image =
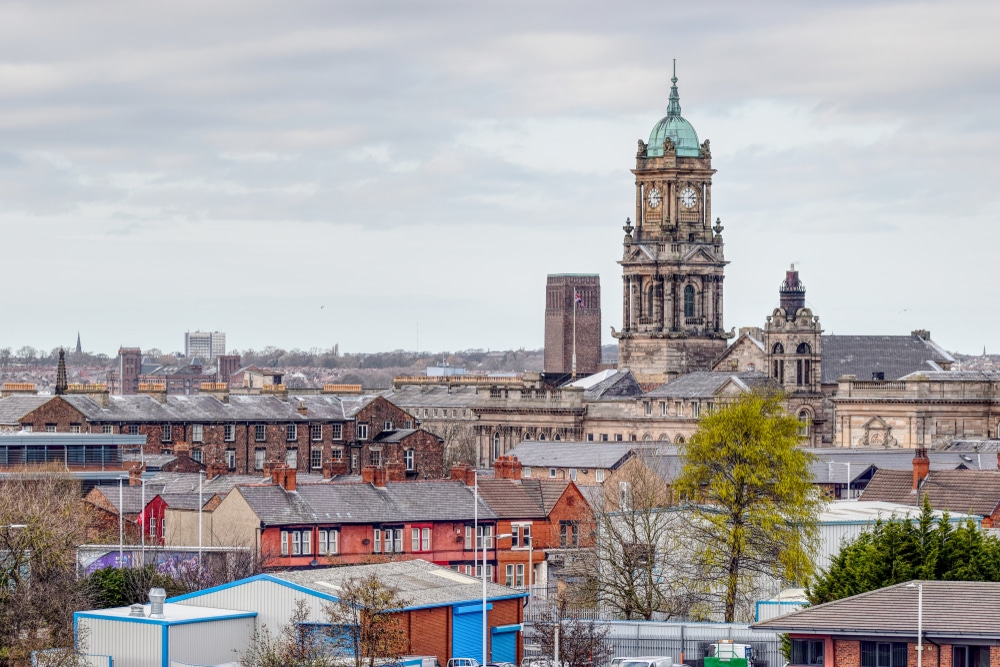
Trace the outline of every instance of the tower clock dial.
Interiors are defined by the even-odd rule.
[[[696,205],[697,201],[697,195],[695,190],[690,187],[686,187],[680,194],[680,202],[685,208],[690,209]]]
[[[649,208],[654,209],[658,207],[662,201],[662,197],[660,191],[654,187],[649,191],[647,200]]]

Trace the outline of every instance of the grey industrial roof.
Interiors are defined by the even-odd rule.
[[[408,607],[441,606],[467,601],[481,600],[483,593],[482,580],[456,572],[448,568],[417,559],[377,564],[278,572],[271,576],[323,594],[337,596],[346,582],[351,579],[359,579],[375,574],[384,582],[396,588],[401,598],[405,600]],[[522,596],[527,596],[526,592],[487,582],[486,595],[488,599]]]
[[[803,609],[751,626],[755,629],[782,632],[801,632],[840,635],[851,635],[915,637],[918,618],[918,591],[903,583],[839,600]],[[991,620],[1000,616],[1000,582],[922,581],[923,610],[922,619],[924,636],[941,638],[952,637],[979,637],[1000,638],[1000,628]]]
[[[388,482],[384,488],[362,483],[314,484],[298,484],[296,492],[288,492],[276,485],[240,485],[237,490],[266,525],[286,525],[321,522],[342,523],[379,523],[421,520],[430,521],[472,521],[475,512],[473,490],[460,482],[448,480],[421,480],[398,483]],[[480,498],[478,510],[478,517],[495,519],[496,515]]]
[[[842,375],[854,375],[859,380],[871,380],[875,372],[883,372],[885,380],[894,380],[917,371],[929,372],[941,369],[939,364],[953,362],[954,358],[931,341],[925,340],[918,335],[889,336],[865,335],[825,335],[821,337],[822,351],[822,384],[834,384]]]
[[[621,464],[640,443],[549,441],[522,441],[507,453],[516,457],[523,466],[584,468],[601,468],[612,469]]]
[[[644,397],[655,398],[712,398],[726,383],[733,381],[746,390],[771,382],[770,377],[763,373],[753,372],[736,372],[700,371],[683,375],[646,393]]]
[[[20,432],[16,433],[0,434],[0,444],[5,445],[67,445],[71,444],[84,445],[97,445],[106,444],[142,446],[146,444],[146,436],[140,436],[96,433],[59,433],[37,432]]]

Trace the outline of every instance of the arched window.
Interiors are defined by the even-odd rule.
[[[811,354],[811,349],[808,343],[803,342],[798,345],[796,352],[798,354]]]
[[[553,438],[554,441],[561,441],[561,437],[559,434],[555,434]]]
[[[774,347],[773,345],[772,353],[777,355],[781,354],[785,354],[784,353],[783,345],[779,342],[780,343],[775,343]]]
[[[493,435],[492,444],[492,454],[491,459],[494,460],[500,456],[501,435],[497,432]]]
[[[654,309],[654,288],[651,284],[646,291],[646,308],[648,317],[653,317]]]
[[[799,430],[799,435],[803,437],[808,437],[810,433],[810,425],[811,421],[809,412],[806,410],[801,410],[797,416],[800,423]]]
[[[670,439],[668,434],[664,433],[660,435],[659,439],[660,441],[669,442]],[[1000,427],[997,428],[1000,429]]]
[[[545,441],[546,439],[546,437],[544,433],[540,433],[538,437],[539,441]]]
[[[695,317],[695,289],[693,285],[686,285],[684,289],[684,317],[691,318]]]
[[[675,444],[680,445],[684,444],[685,443],[685,439],[682,435],[678,435],[675,440]]]

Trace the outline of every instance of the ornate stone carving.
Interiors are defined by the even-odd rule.
[[[637,157],[647,157],[647,144],[640,139],[638,141]]]
[[[664,141],[663,147],[663,151],[664,155],[671,154],[675,153],[676,149],[674,143],[670,137],[666,137]]]
[[[700,146],[700,157],[705,158],[711,158],[710,143],[707,138]]]

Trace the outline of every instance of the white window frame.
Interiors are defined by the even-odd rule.
[[[236,454],[235,450],[228,449],[224,451],[224,455],[227,466],[227,469],[235,469]]]
[[[105,434],[113,434],[114,430],[113,429],[113,425],[109,424],[104,424],[102,427],[102,433]]]
[[[408,472],[412,472],[416,470],[415,463],[415,450],[411,448],[404,451],[404,460],[405,470]]]
[[[343,425],[338,423],[336,424],[331,424],[332,434],[332,440],[339,441],[343,439]]]
[[[530,478],[532,474],[532,468],[529,466],[526,466],[522,467],[522,477],[525,478]]]
[[[266,442],[266,424],[255,424],[254,426],[255,434],[254,432],[255,437],[254,440],[259,443],[262,442]]]
[[[254,470],[263,470],[264,463],[266,462],[266,448],[256,448],[254,454],[255,457],[254,462]]]
[[[393,422],[391,421],[385,421],[383,426],[383,430],[388,431],[394,430],[393,429]]]
[[[595,469],[595,481],[599,483],[603,483],[605,478],[605,471],[602,469]]]
[[[172,424],[163,424],[161,428],[161,442],[166,443],[172,442]]]
[[[200,443],[203,442],[204,432],[204,426],[201,424],[192,424],[192,442]]]
[[[297,461],[298,457],[298,448],[286,448],[285,459],[285,465],[297,469],[298,465]]]
[[[236,438],[236,429],[235,424],[224,424],[224,440],[227,442],[234,442]]]
[[[286,442],[292,442],[297,441],[298,433],[297,424],[292,423],[286,425]]]
[[[357,426],[357,440],[368,440],[368,423],[358,423]]]
[[[512,540],[511,550],[525,550],[530,548],[531,542],[531,522],[520,522],[511,524]]]
[[[335,555],[339,553],[339,529],[323,529],[318,531],[319,535],[318,555]]]
[[[203,452],[201,448],[198,448],[190,450],[190,458],[195,461],[201,463],[203,462]]]
[[[492,525],[477,525],[476,549],[481,551],[485,548],[487,550],[492,549],[494,541],[493,538],[494,533]],[[484,537],[486,546],[484,548]]]
[[[331,450],[331,459],[336,462],[343,462],[343,447],[336,447]]]
[[[310,437],[311,441],[316,442],[322,442],[322,437],[323,425],[318,423],[310,424]]]
[[[310,450],[310,469],[322,469],[322,448],[314,448]]]

